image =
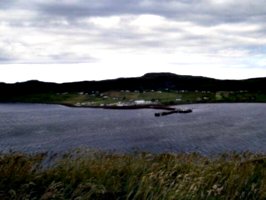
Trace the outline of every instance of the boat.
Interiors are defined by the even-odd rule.
[[[192,109],[177,109],[170,111],[166,112],[168,111],[163,112],[159,112],[154,114],[156,118],[157,117],[173,114],[176,113],[185,113],[183,114],[187,113],[191,113],[192,111]]]

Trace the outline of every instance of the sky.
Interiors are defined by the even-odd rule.
[[[67,82],[89,80],[100,80],[121,77],[131,77],[140,76],[149,72],[170,72],[178,74],[204,76],[222,79],[242,79],[256,77],[266,77],[266,5],[265,0],[130,0],[0,0],[0,82],[20,82],[34,79],[42,81],[57,82]]]

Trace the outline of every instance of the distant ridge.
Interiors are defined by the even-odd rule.
[[[216,79],[197,76],[188,76],[178,75],[171,73],[148,73],[140,77],[130,78],[121,78],[109,80],[95,81],[87,81],[68,83],[61,83],[63,84],[42,82],[35,80],[19,83],[12,84],[0,83],[0,92],[1,90],[0,100],[18,95],[22,95],[44,93],[79,92],[83,92],[100,91],[100,92],[112,90],[137,90],[141,91],[148,90],[162,90],[166,89],[173,90],[184,90],[193,91],[197,90],[202,91],[232,91],[243,90],[255,92],[266,92],[266,78],[257,78],[242,80],[220,80]]]

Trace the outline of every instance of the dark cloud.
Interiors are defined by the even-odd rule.
[[[17,59],[11,55],[5,51],[5,50],[0,48],[1,55],[0,56],[0,63],[11,63],[15,61]]]
[[[50,55],[51,60],[48,62],[53,63],[86,63],[97,62],[98,59],[90,56],[83,56],[77,55],[73,53],[60,53],[56,54]]]
[[[12,61],[12,59],[10,57],[1,55],[0,58],[0,63],[4,63]]]
[[[150,14],[162,16],[168,18],[177,18],[182,20],[201,19],[202,21],[206,20],[206,11],[205,6],[199,7],[199,3],[195,3],[201,1],[175,1],[167,0],[160,2],[153,0],[148,1],[146,0],[105,0],[101,1],[79,1],[79,3],[42,3],[38,4],[39,11],[45,15],[56,17],[63,17],[69,20],[86,17],[92,17],[120,15],[131,15]]]
[[[187,21],[197,24],[208,26],[214,26],[218,24],[229,23],[237,23],[242,22],[259,23],[264,24],[266,14],[266,5],[263,0],[258,0],[254,1],[248,0],[238,0],[234,1],[224,0],[166,0],[162,1],[154,0],[103,0],[99,1],[89,0],[75,0],[77,1],[65,0],[60,1],[42,0],[38,1],[30,0],[26,2],[21,0],[13,0],[9,1],[0,1],[0,7],[7,8],[22,9],[36,12],[36,17],[28,22],[35,26],[51,26],[50,22],[55,20],[57,18],[67,20],[71,25],[75,25],[77,19],[89,17],[102,17],[111,16],[132,15],[149,14],[161,16],[172,20]],[[22,22],[13,22],[13,26],[26,25]]]
[[[212,24],[230,22],[236,22],[245,21],[253,17],[257,17],[261,18],[265,16],[266,7],[262,0],[252,1],[245,0],[241,1],[230,1],[226,0],[225,3],[214,3],[220,1],[208,0],[190,0],[186,1],[182,0],[166,0],[162,1],[154,0],[114,0],[88,1],[81,0],[74,3],[60,2],[43,2],[36,5],[39,11],[44,14],[55,17],[64,17],[68,19],[72,19],[84,17],[99,16],[124,15],[129,14],[133,15],[144,14],[152,14],[174,19],[189,21],[196,23],[209,25]]]
[[[0,1],[0,10],[5,10],[11,8],[15,5],[16,1],[14,0],[4,0]]]

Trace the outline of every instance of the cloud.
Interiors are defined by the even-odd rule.
[[[8,63],[12,62],[12,58],[9,56],[2,53],[2,55],[0,55],[0,63]]]
[[[39,13],[39,17],[50,18],[50,19],[57,18],[64,18],[70,21],[86,17],[103,17],[110,16],[133,15],[140,15],[147,14],[156,15],[181,21],[192,21],[195,23],[209,25],[213,24],[238,22],[256,19],[257,20],[263,20],[264,14],[266,10],[266,7],[263,0],[258,0],[254,1],[248,0],[237,0],[233,1],[225,0],[166,0],[162,1],[152,0],[103,0],[99,1],[75,0],[63,0],[59,1],[49,0],[42,0],[38,1],[28,0],[27,2],[20,0],[16,1],[13,0],[9,1],[0,1],[0,7],[6,9],[21,9],[31,11],[33,10]]]
[[[113,67],[125,65],[123,58],[130,62],[140,59],[147,65],[157,63],[171,66],[175,63],[179,66],[201,66],[211,64],[218,67],[230,65],[244,67],[252,64],[263,69],[265,62],[263,56],[266,50],[266,41],[265,37],[266,31],[265,19],[266,7],[263,0],[237,0],[233,1],[225,0],[166,0],[162,1],[154,0],[103,0],[99,1],[85,0],[63,0],[59,1],[51,0],[30,0],[26,1],[20,0],[0,1],[0,44],[2,52],[0,63],[44,63],[48,64],[55,63],[102,63],[102,66],[114,63]]]
[[[0,2],[0,10],[5,10],[13,7],[16,2],[15,0],[3,0],[1,1]]]
[[[39,11],[47,15],[65,17],[70,19],[84,17],[104,16],[121,15],[134,15],[149,14],[162,16],[168,18],[172,18],[180,20],[187,20],[202,24],[208,24],[245,21],[253,17],[263,17],[266,10],[266,7],[263,0],[252,1],[248,0],[239,0],[233,1],[223,0],[189,0],[185,1],[175,0],[167,0],[163,1],[151,0],[114,0],[88,1],[80,0],[78,1],[61,1],[57,3],[51,1],[41,2],[37,4]]]

